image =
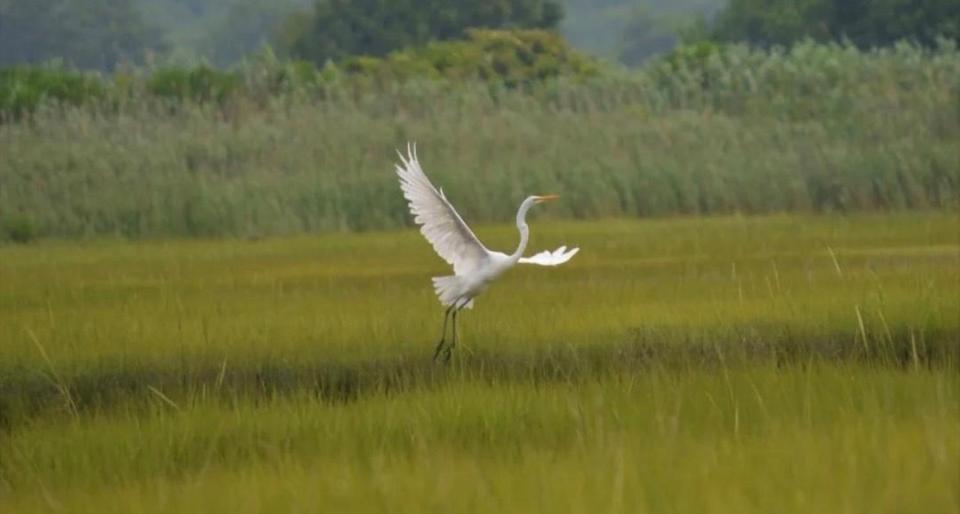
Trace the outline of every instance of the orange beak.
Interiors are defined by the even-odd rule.
[[[559,195],[546,195],[542,196],[537,197],[535,202],[538,203],[542,203],[559,199]]]

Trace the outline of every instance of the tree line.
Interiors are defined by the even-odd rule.
[[[186,40],[203,51],[211,65],[222,67],[236,62],[263,45],[270,45],[282,57],[309,61],[319,66],[359,56],[382,57],[399,50],[422,47],[430,42],[468,39],[468,29],[539,29],[557,31],[568,4],[581,16],[591,5],[617,13],[625,7],[614,0],[381,0],[161,0],[0,0],[0,67],[60,60],[69,67],[114,71],[119,66],[136,66],[175,59]],[[665,27],[663,20],[644,11],[630,11],[619,25],[618,59],[627,64],[637,64],[684,41],[745,42],[759,47],[788,46],[800,40],[848,41],[861,48],[882,47],[903,39],[932,47],[941,38],[960,41],[960,3],[955,0],[730,0],[716,14],[683,24],[680,36]],[[209,25],[197,26],[193,20],[216,19]],[[177,17],[166,22],[167,30],[154,21]],[[714,12],[700,5],[700,12]]]

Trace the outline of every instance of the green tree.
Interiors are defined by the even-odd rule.
[[[40,62],[58,58],[73,66],[90,69],[112,70],[117,64],[124,62],[142,62],[149,50],[163,50],[164,44],[160,32],[144,22],[133,0],[0,0],[0,66]]]
[[[467,28],[555,28],[563,16],[562,6],[554,0],[319,0],[309,21],[294,19],[287,23],[287,33],[280,37],[281,46],[294,55],[320,64],[353,55],[383,56],[392,51],[407,47],[422,45],[432,40],[462,39]]]
[[[863,48],[888,45],[898,40],[909,39],[929,46],[935,44],[938,36],[960,41],[960,3],[956,0],[731,0],[728,6],[718,16],[709,32],[709,38],[719,41],[745,41],[760,46],[785,45],[804,38],[825,41],[846,39]]]

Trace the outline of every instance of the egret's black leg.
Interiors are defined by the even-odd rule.
[[[436,361],[444,347],[445,340],[448,320],[450,316],[451,312],[454,308],[452,304],[445,312],[441,338],[436,347],[434,354],[434,360]]]
[[[448,344],[444,350],[444,362],[447,362],[451,359],[452,351],[455,347],[457,343],[457,316],[461,308],[457,308],[453,310],[452,317],[452,340],[450,344]]]

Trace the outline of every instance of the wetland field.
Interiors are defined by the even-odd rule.
[[[721,513],[772,512],[957,512],[960,508],[960,253],[957,213],[948,209],[821,215],[722,216],[558,221],[533,215],[530,251],[573,245],[583,248],[572,261],[555,269],[520,265],[476,300],[476,308],[461,315],[461,343],[448,366],[430,361],[443,316],[428,279],[449,272],[414,229],[241,239],[47,240],[0,248],[0,512],[688,512]],[[489,223],[476,229],[489,248],[513,248],[517,229]]]

